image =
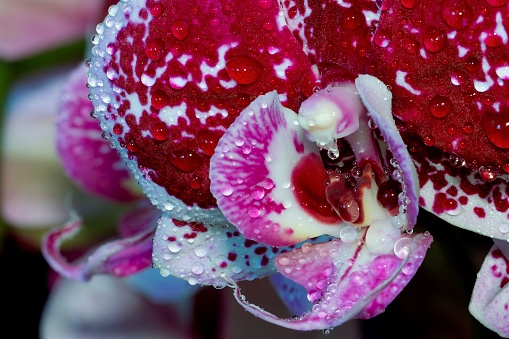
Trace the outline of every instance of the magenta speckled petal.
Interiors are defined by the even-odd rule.
[[[398,169],[402,176],[402,184],[409,202],[406,206],[406,210],[408,221],[408,225],[407,229],[412,229],[417,221],[417,217],[419,210],[419,181],[415,167],[404,142],[399,133],[392,116],[392,95],[388,88],[381,81],[374,77],[369,75],[361,75],[356,79],[355,83],[360,96],[371,117],[378,127],[397,163]]]
[[[211,181],[211,190],[217,201],[218,205],[228,221],[235,225],[246,238],[277,246],[291,245],[309,238],[325,234],[338,236],[343,223],[328,204],[325,197],[325,183],[327,177],[316,145],[307,141],[294,112],[282,106],[276,92],[271,92],[258,98],[249,105],[229,128],[219,142],[211,161],[210,177]]]
[[[85,65],[81,65],[72,72],[63,90],[58,110],[56,131],[57,135],[57,150],[66,174],[80,186],[84,189],[95,194],[120,202],[132,201],[138,197],[128,185],[132,185],[129,173],[116,151],[110,148],[110,142],[101,137],[102,133],[98,121],[91,118],[90,113],[94,107],[87,97],[88,93],[86,71]]]
[[[102,245],[89,254],[74,263],[69,263],[60,251],[60,247],[63,241],[71,237],[79,231],[82,226],[81,220],[74,216],[67,224],[46,234],[43,240],[42,247],[42,253],[50,265],[61,275],[71,279],[89,280],[94,274],[105,273],[121,277],[132,274],[151,266],[152,240],[153,234],[156,224],[150,225],[153,227],[147,227],[144,231],[126,238],[108,242]]]
[[[487,255],[477,276],[469,306],[469,310],[473,316],[485,326],[505,338],[509,338],[509,287],[507,284],[509,281],[509,262],[507,258],[509,247],[506,241],[498,240]]]
[[[315,302],[310,311],[295,319],[282,319],[246,302],[237,286],[234,294],[239,303],[249,312],[265,320],[284,327],[300,330],[329,329],[354,318],[368,319],[384,311],[387,306],[401,291],[414,275],[424,258],[427,249],[432,241],[432,237],[426,233],[410,236],[402,236],[402,242],[395,245],[395,250],[393,254],[374,255],[362,244],[346,244],[337,238],[327,243],[310,245],[279,255],[276,259],[276,266],[281,273],[308,288],[308,297]]]
[[[188,281],[192,284],[198,284],[224,286],[230,281],[251,280],[274,273],[273,258],[279,253],[290,250],[289,246],[276,248],[247,239],[241,235],[237,229],[227,223],[209,224],[198,222],[186,222],[173,219],[164,213],[160,221],[154,238],[153,261],[155,266],[160,269],[162,276],[171,275]]]
[[[213,223],[221,214],[209,189],[209,161],[219,138],[245,107],[259,95],[275,89],[284,96],[284,104],[293,109],[298,107],[303,96],[300,87],[300,82],[311,65],[281,16],[277,0],[264,2],[241,0],[231,3],[215,0],[203,2],[199,0],[179,1],[166,0],[154,1],[129,0],[119,2],[110,8],[108,16],[97,27],[97,33],[92,40],[93,45],[88,78],[91,98],[102,127],[153,204],[175,218]]]

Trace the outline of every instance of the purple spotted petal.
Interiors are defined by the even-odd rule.
[[[381,81],[374,77],[369,75],[360,75],[355,82],[359,94],[371,117],[378,127],[384,139],[397,162],[398,169],[402,175],[402,182],[403,186],[406,191],[406,196],[410,200],[406,207],[408,220],[408,225],[407,229],[412,229],[416,223],[419,210],[419,183],[416,170],[405,144],[399,133],[392,116],[392,95],[385,85]]]
[[[141,232],[130,237],[109,242],[95,249],[91,254],[87,255],[74,263],[69,263],[60,251],[60,247],[63,241],[75,235],[81,228],[82,224],[80,218],[74,217],[65,225],[46,234],[42,243],[42,253],[50,265],[61,275],[71,279],[88,280],[95,274],[104,273],[110,274],[122,277],[132,274],[151,266],[152,240],[155,224]]]
[[[507,242],[498,240],[487,255],[478,274],[469,306],[469,310],[473,316],[485,326],[505,338],[509,337],[509,287],[507,284],[509,281],[509,262],[507,258],[509,251],[509,247]]]
[[[57,117],[57,150],[66,174],[80,186],[84,189],[95,194],[121,202],[131,201],[139,197],[132,182],[128,171],[115,150],[111,149],[109,141],[105,140],[101,137],[102,133],[98,122],[89,116],[93,108],[92,103],[87,98],[88,93],[86,71],[86,67],[82,64],[71,73],[63,89]]]
[[[210,224],[199,222],[186,222],[173,219],[167,214],[163,214],[156,231],[154,240],[153,259],[155,267],[159,268],[163,276],[169,275],[186,280],[192,285],[197,284],[224,286],[231,281],[250,280],[271,274],[275,271],[272,261],[277,254],[291,249],[287,247],[276,248],[247,239],[241,235],[237,229],[226,222],[222,223]]]
[[[464,160],[455,156],[449,156],[429,148],[425,154],[422,149],[418,148],[411,155],[417,164],[421,187],[420,192],[420,205],[425,209],[451,224],[483,235],[498,239],[509,240],[509,185],[507,181],[507,175],[501,176],[494,180],[486,181],[482,176],[481,172],[471,170],[464,166]]]
[[[278,271],[307,288],[309,297],[314,303],[310,311],[296,319],[281,319],[257,307],[246,302],[237,286],[234,294],[238,302],[249,312],[265,320],[284,327],[300,330],[327,329],[337,326],[353,318],[367,319],[380,314],[412,278],[423,260],[427,249],[432,241],[430,234],[420,234],[408,237],[404,235],[396,245],[394,253],[390,254],[374,255],[362,244],[346,244],[337,238],[327,243],[310,245],[280,255],[275,259]]]
[[[279,296],[288,309],[295,315],[300,315],[310,309],[312,304],[307,298],[307,290],[303,287],[279,273],[269,276],[269,278]]]
[[[343,223],[327,203],[325,195],[325,182],[327,177],[316,145],[307,141],[297,121],[297,115],[292,111],[282,106],[275,91],[259,97],[246,108],[229,128],[219,142],[211,161],[210,177],[211,181],[211,191],[217,201],[218,205],[228,221],[235,225],[246,238],[277,246],[291,245],[309,238],[324,234],[339,236],[340,227]]]

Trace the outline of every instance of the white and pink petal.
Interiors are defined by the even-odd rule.
[[[420,234],[411,236],[401,236],[402,243],[396,243],[392,253],[378,255],[371,253],[363,243],[346,244],[337,238],[326,243],[309,245],[278,256],[275,262],[279,272],[305,287],[308,291],[308,298],[314,302],[311,309],[298,318],[282,319],[246,302],[237,286],[234,294],[240,304],[249,312],[265,320],[288,328],[300,330],[329,329],[354,318],[366,319],[380,314],[408,283],[422,262],[433,238],[428,234]]]
[[[53,269],[66,278],[81,280],[89,280],[93,275],[105,273],[121,277],[136,273],[151,266],[152,262],[152,240],[157,221],[161,213],[153,207],[149,213],[145,208],[130,212],[135,217],[137,212],[145,215],[136,220],[151,223],[135,226],[131,225],[131,229],[139,232],[128,234],[125,238],[109,241],[99,246],[74,262],[69,262],[61,250],[62,243],[77,234],[83,227],[81,219],[74,215],[66,224],[47,233],[43,238],[41,250],[45,258]],[[125,229],[125,225],[120,227]]]
[[[507,258],[509,254],[507,241],[495,240],[495,244],[491,249],[486,257],[478,274],[469,305],[469,310],[472,315],[485,326],[505,338],[509,338],[509,290],[507,284],[509,281],[509,262]]]
[[[277,254],[291,249],[287,247],[276,248],[246,238],[234,227],[226,222],[212,224],[200,222],[176,220],[167,214],[163,214],[156,231],[153,250],[153,262],[155,267],[159,269],[163,276],[172,276],[186,280],[192,285],[199,284],[205,285],[224,286],[232,281],[251,280],[271,274],[275,272],[273,260]]]
[[[282,106],[277,93],[273,91],[258,98],[249,105],[229,128],[219,142],[211,161],[210,173],[211,191],[225,217],[247,238],[275,246],[287,246],[323,234],[338,236],[344,223],[335,213],[327,201],[325,195],[327,176],[317,146],[307,140],[294,112]]]

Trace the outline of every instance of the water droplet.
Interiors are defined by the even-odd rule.
[[[504,222],[500,223],[499,227],[499,231],[504,234],[509,232],[509,223],[505,223]]]
[[[341,26],[346,29],[351,30],[353,30],[359,27],[359,26],[365,22],[364,15],[360,11],[354,8],[350,8],[345,10],[344,11],[341,18]]]
[[[445,46],[447,42],[447,37],[445,33],[442,29],[433,27],[429,27],[425,30],[424,37],[424,47],[431,52],[438,52],[442,50]]]
[[[435,95],[431,100],[429,105],[429,109],[432,115],[438,118],[442,118],[449,114],[451,111],[453,107],[451,100],[449,98],[439,95]]]
[[[194,252],[196,256],[201,258],[206,256],[208,251],[207,252],[207,248],[203,246],[197,246],[199,247],[195,247]]]
[[[250,206],[248,210],[248,215],[252,218],[256,218],[260,216],[261,212],[262,211],[258,208],[254,206]]]
[[[410,246],[412,243],[412,239],[408,237],[406,237],[399,239],[394,245],[394,252],[398,258],[403,259],[407,257],[409,255],[410,251]]]
[[[164,49],[164,43],[162,40],[158,39],[153,39],[155,40],[149,40],[146,45],[145,50],[145,55],[150,59],[154,61],[156,61],[160,59],[163,55],[165,50]]]
[[[253,187],[251,191],[251,197],[256,200],[261,200],[265,195],[265,191],[263,188],[263,187],[257,185]]]
[[[444,20],[450,27],[454,29],[459,30],[463,29],[470,25],[473,19],[473,14],[470,6],[468,6],[466,2],[459,0],[445,0],[442,4],[441,11],[441,15]]]
[[[430,135],[423,137],[423,141],[426,146],[434,146],[435,142],[435,140],[433,136],[428,136]]]
[[[492,6],[497,7],[503,6],[507,4],[508,4],[509,1],[507,0],[485,0],[486,2]]]
[[[420,45],[418,41],[414,38],[410,36],[407,36],[403,41],[403,46],[405,50],[409,53],[415,53],[419,51]]]
[[[198,143],[200,147],[208,156],[212,156],[219,140],[220,139],[220,135],[219,135],[215,132],[207,130],[202,130],[198,132],[197,140],[198,138]]]
[[[178,253],[181,249],[181,247],[179,243],[175,242],[170,242],[167,246],[168,250],[173,253]]]
[[[235,81],[240,84],[244,84],[245,85],[253,83],[259,78],[263,69],[260,63],[252,58],[245,56],[239,56],[231,59],[226,62],[226,70],[229,76]]]
[[[161,121],[158,121],[151,125],[150,130],[151,133],[154,138],[155,139],[159,141],[163,141],[167,139],[169,135],[169,129],[165,123]]]
[[[114,125],[113,129],[113,133],[117,135],[118,135],[122,134],[123,130],[123,126],[117,123],[117,124]]]
[[[340,237],[343,242],[348,243],[352,243],[354,242],[356,238],[358,233],[355,227],[353,227],[349,225],[348,225],[344,227],[343,227],[340,232]]]
[[[469,77],[467,73],[461,70],[458,69],[451,72],[451,83],[456,86],[459,86],[463,84],[467,81]]]
[[[479,172],[482,179],[488,182],[494,181],[498,176],[498,171],[494,169],[487,166],[480,166],[479,168]]]
[[[200,157],[195,151],[191,149],[187,150],[171,150],[168,158],[171,163],[180,170],[184,172],[192,172],[200,166],[202,162]]]
[[[153,93],[151,99],[151,106],[159,110],[163,108],[168,105],[169,99],[169,98],[164,91],[158,90]]]
[[[290,258],[286,255],[282,254],[284,255],[281,255],[278,259],[279,264],[283,266],[289,265],[291,262]]]
[[[180,20],[175,22],[174,22],[171,27],[171,31],[173,36],[177,39],[183,41],[181,40],[185,40],[188,37],[189,33],[189,24],[184,20]]]
[[[260,7],[264,9],[268,9],[271,8],[272,4],[272,0],[258,0],[258,3]]]
[[[420,0],[400,0],[402,6],[408,9],[410,9],[414,8],[418,5],[419,1]]]
[[[150,7],[150,12],[153,16],[157,18],[157,17],[161,16],[164,11],[164,7],[161,3],[157,3]]]
[[[462,167],[466,165],[466,163],[464,159],[456,155],[450,155],[449,158],[450,161],[452,166],[457,168]]]
[[[195,263],[192,267],[192,269],[191,269],[193,273],[198,275],[204,272],[204,265],[200,263]]]
[[[389,40],[390,35],[387,31],[383,30],[378,30],[380,31],[377,31],[373,39],[373,40],[377,46],[382,47],[386,47],[389,45],[390,39]]]
[[[225,196],[229,196],[233,194],[233,187],[232,185],[228,183],[224,183],[221,187],[221,194],[223,194]]]
[[[481,123],[484,131],[491,142],[497,147],[505,149],[509,148],[509,114],[485,113],[481,119]]]
[[[388,180],[382,183],[381,183],[377,192],[377,198],[378,202],[382,205],[382,207],[388,210],[391,210],[398,207],[398,196],[401,191],[401,184],[396,180]]]

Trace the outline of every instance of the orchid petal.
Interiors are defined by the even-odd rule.
[[[371,117],[378,127],[387,145],[397,162],[398,168],[402,175],[402,183],[404,191],[410,202],[406,206],[408,221],[408,229],[412,229],[417,221],[417,217],[419,210],[419,183],[417,173],[414,165],[406,146],[399,133],[392,116],[392,95],[385,85],[381,81],[374,77],[369,75],[360,75],[355,81],[358,92]]]
[[[357,74],[364,72],[369,62],[369,53],[365,52],[372,49],[371,40],[380,16],[380,10],[377,6],[377,2],[372,0],[359,0],[347,2],[337,1],[326,2],[320,1],[315,2],[299,0],[291,1],[284,1],[280,0],[279,3],[288,26],[313,64],[318,64],[322,80],[335,82],[349,80],[353,80]]]
[[[509,90],[507,84],[507,68],[509,57],[509,9],[504,1],[481,1],[473,0],[451,1],[419,0],[408,6],[400,0],[385,0],[383,5],[390,10],[382,11],[376,32],[373,38],[373,50],[370,72],[390,87],[395,99],[393,113],[414,134],[405,140],[417,139],[444,152],[463,159],[469,168],[483,167],[502,172],[509,156],[508,129],[509,114],[507,114]]]
[[[307,298],[307,293],[306,289],[292,280],[287,278],[279,273],[275,273],[277,274],[270,275],[269,278],[276,291],[286,306],[293,314],[298,315],[302,314],[311,308],[312,304]]]
[[[503,176],[493,181],[487,182],[481,177],[480,173],[464,167],[462,159],[447,156],[441,152],[429,150],[425,151],[416,146],[412,156],[417,165],[421,185],[420,194],[420,205],[426,210],[436,215],[445,221],[455,226],[472,231],[485,236],[503,240],[509,239],[509,185]]]
[[[498,240],[494,245],[486,257],[478,274],[469,306],[469,310],[472,315],[485,326],[505,338],[509,338],[509,290],[507,284],[509,281],[509,262],[507,258],[509,248],[507,242]]]
[[[216,0],[205,3],[196,0],[176,2],[166,0],[157,2],[155,10],[144,1],[121,2],[110,8],[108,17],[100,24],[94,39],[88,79],[95,110],[105,131],[152,203],[176,218],[210,222],[222,215],[209,189],[209,160],[217,141],[243,108],[259,94],[278,88],[285,97],[285,103],[291,108],[297,108],[302,96],[299,83],[310,64],[293,36],[279,16],[279,8],[276,2],[268,2],[262,6],[252,1],[241,1],[235,5],[244,9],[241,15],[230,6]],[[247,14],[254,28],[249,30],[250,39],[243,38]],[[275,32],[268,40],[263,26]]]
[[[277,254],[291,249],[287,247],[274,248],[245,238],[232,226],[225,221],[222,223],[210,224],[198,222],[186,222],[173,219],[167,214],[163,214],[156,231],[153,252],[153,262],[155,267],[159,268],[163,276],[171,275],[186,280],[191,284],[197,284],[221,286],[225,286],[229,281],[250,280],[271,274],[275,271],[272,260]]]
[[[122,277],[135,273],[151,266],[152,240],[155,224],[141,232],[130,237],[109,242],[101,246],[96,249],[82,261],[75,263],[69,263],[66,259],[60,252],[60,247],[64,240],[70,238],[78,232],[82,227],[81,220],[75,216],[65,225],[47,233],[43,239],[42,248],[42,253],[50,265],[63,276],[71,279],[88,280],[94,275],[100,273],[106,273]]]
[[[337,326],[353,318],[367,319],[381,313],[411,279],[422,262],[426,251],[433,238],[428,234],[400,238],[403,241],[393,254],[374,255],[363,245],[346,245],[338,239],[322,244],[315,244],[305,248],[296,249],[280,255],[276,259],[276,264],[281,273],[297,281],[308,289],[308,295],[311,300],[317,301],[309,312],[296,319],[281,319],[245,301],[238,286],[235,286],[234,295],[239,303],[249,312],[269,322],[288,328],[300,330],[327,329]]]
[[[210,175],[211,183],[211,191],[216,199],[219,207],[225,216],[246,238],[277,246],[291,245],[309,238],[324,234],[339,236],[340,229],[343,224],[327,202],[325,195],[325,182],[327,177],[316,145],[306,140],[303,130],[299,126],[296,113],[281,106],[276,92],[271,92],[258,98],[249,105],[229,128],[219,142],[211,161]]]
[[[105,140],[101,137],[102,132],[97,121],[90,118],[90,113],[93,109],[93,105],[87,98],[88,91],[85,65],[79,65],[70,75],[62,91],[57,118],[57,150],[66,174],[84,189],[97,195],[121,202],[129,202],[139,197],[132,188],[135,184],[131,182],[130,175],[115,150],[111,150],[109,141]]]

